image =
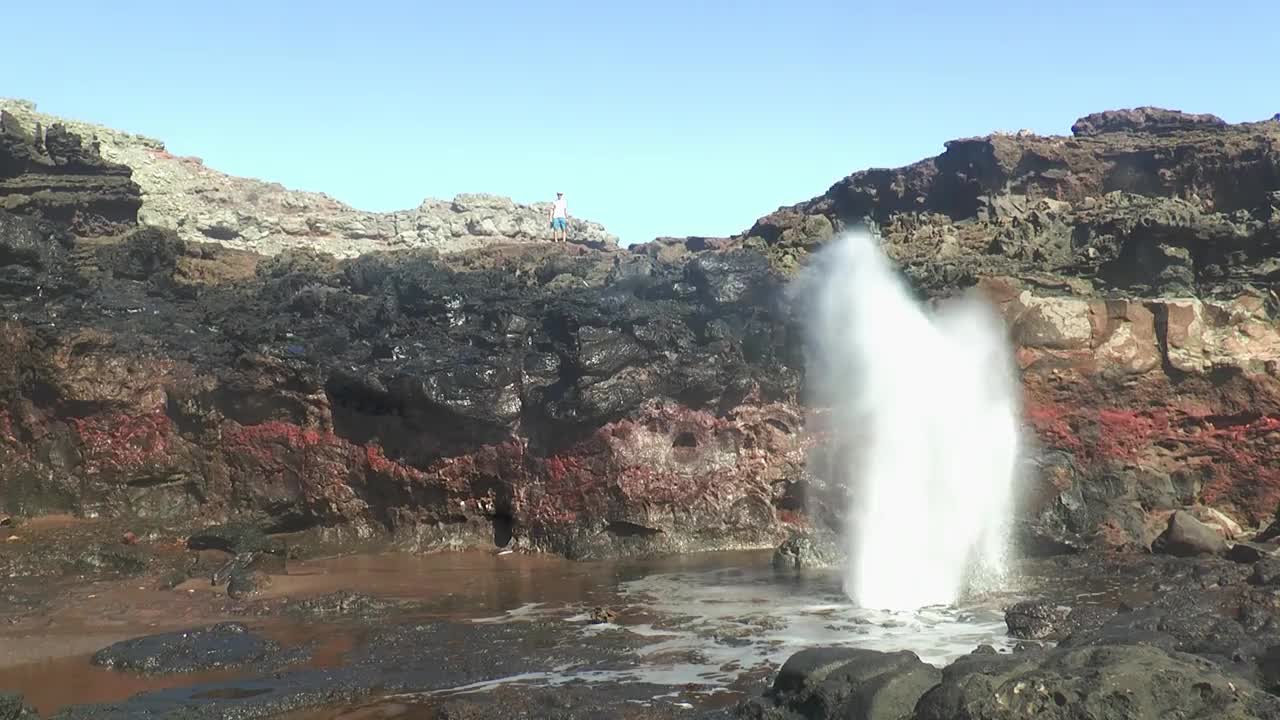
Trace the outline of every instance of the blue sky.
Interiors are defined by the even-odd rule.
[[[573,214],[601,221],[629,243],[661,235],[728,234],[747,229],[760,214],[820,194],[841,177],[864,167],[901,165],[941,151],[944,140],[1002,129],[1066,134],[1075,118],[1095,110],[1151,104],[1219,115],[1231,121],[1258,120],[1280,111],[1275,82],[1280,66],[1280,2],[1258,0],[1212,3],[1183,0],[1075,0],[1071,2],[698,2],[513,2],[341,2],[61,0],[55,12],[38,2],[13,2],[5,10],[6,36],[0,95],[34,99],[43,110],[159,137],[177,154],[201,156],[213,168],[327,193],[365,210],[394,210],[462,192],[495,192],[531,203],[564,189]]]

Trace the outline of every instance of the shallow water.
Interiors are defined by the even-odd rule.
[[[728,690],[744,677],[772,671],[798,650],[819,645],[860,647],[887,651],[910,650],[931,664],[942,666],[986,643],[1003,652],[1011,648],[998,598],[992,597],[981,603],[898,612],[869,611],[854,607],[843,592],[841,578],[835,571],[779,572],[768,566],[766,557],[745,557],[749,564],[651,574],[618,583],[614,590],[616,619],[609,623],[592,623],[590,614],[572,604],[528,603],[496,616],[472,619],[480,623],[515,623],[549,619],[564,622],[567,632],[588,636],[620,629],[654,640],[637,652],[634,667],[607,671],[560,668],[536,671],[439,692],[403,695],[395,699],[461,692],[478,692],[508,683],[557,685],[576,681],[642,683],[684,688],[693,684],[702,694]]]
[[[625,661],[602,665],[588,661],[545,667],[532,663],[521,672],[427,692],[402,693],[381,701],[395,705],[513,686],[557,686],[569,683],[646,683],[671,689],[653,694],[656,700],[727,695],[767,676],[797,650],[817,645],[843,645],[886,650],[913,650],[925,661],[941,666],[985,643],[1002,650],[1010,646],[1001,610],[1032,588],[1067,587],[1070,580],[1042,573],[1006,593],[958,606],[897,613],[857,609],[846,599],[836,571],[774,571],[767,552],[701,554],[660,560],[578,563],[542,556],[457,553],[426,555],[384,554],[295,563],[249,606],[232,606],[214,594],[207,581],[193,580],[174,591],[146,590],[133,584],[96,588],[20,630],[0,630],[0,648],[22,646],[22,663],[0,663],[0,688],[20,691],[46,715],[66,705],[120,700],[135,693],[246,676],[235,671],[146,677],[92,667],[85,647],[55,641],[96,620],[110,624],[113,636],[92,649],[122,638],[234,619],[288,646],[310,646],[312,658],[302,667],[338,667],[365,647],[372,628],[430,620],[483,625],[528,623],[551,628],[558,644],[571,648],[622,637],[627,645]],[[410,603],[369,618],[306,619],[280,610],[288,602],[337,590],[352,590],[368,596]],[[612,622],[595,624],[590,615],[599,607],[615,613]],[[315,710],[297,716],[332,717],[333,710]],[[170,622],[161,622],[168,610],[175,614]]]

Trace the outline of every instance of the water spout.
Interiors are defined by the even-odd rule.
[[[973,296],[949,301],[930,314],[918,303],[869,233],[860,230],[843,235],[821,251],[800,282],[807,299],[808,387],[810,404],[830,410],[828,462],[817,465],[829,483],[841,484],[848,493],[845,539],[849,556],[844,589],[857,604],[870,609],[906,610],[954,603],[970,590],[995,589],[1004,579],[1008,531],[1021,445],[1017,384],[1003,324],[987,303]]]

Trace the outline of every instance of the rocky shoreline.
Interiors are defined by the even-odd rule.
[[[159,228],[119,226],[77,209],[84,197],[60,189],[89,183],[100,171],[120,180],[117,216],[137,209],[140,199],[125,170],[101,159],[90,146],[68,145],[70,155],[49,155],[6,114],[9,179],[0,179],[5,214],[4,359],[0,361],[0,456],[5,466],[0,507],[15,516],[64,511],[84,516],[239,519],[275,532],[344,525],[354,534],[390,533],[417,549],[497,545],[548,550],[575,557],[769,546],[786,538],[788,486],[797,483],[804,460],[795,353],[782,310],[767,301],[782,285],[761,256],[743,252],[666,263],[643,254],[517,242],[447,259],[432,251],[373,253],[344,261],[307,250],[260,256],[214,244],[193,244]],[[46,176],[61,182],[35,193],[30,184]]]
[[[774,545],[801,528],[838,526],[838,502],[804,466],[820,437],[820,409],[805,407],[800,315],[787,287],[797,265],[836,230],[866,218],[879,224],[889,253],[928,297],[976,288],[997,303],[1009,324],[1023,380],[1027,421],[1040,445],[1022,519],[1028,548],[1147,548],[1177,508],[1214,516],[1230,537],[1265,524],[1280,499],[1275,457],[1280,356],[1271,255],[1279,224],[1276,175],[1280,122],[1228,125],[1161,111],[1087,117],[1073,138],[997,135],[951,143],[945,154],[906,169],[857,173],[812,202],[781,210],[737,238],[664,240],[628,249],[565,249],[515,238],[464,254],[405,249],[341,259],[303,249],[264,254],[190,240],[134,221],[146,198],[129,174],[59,124],[44,129],[41,141],[13,115],[6,115],[2,165],[4,350],[0,368],[0,451],[6,459],[0,509],[16,516],[62,511],[91,516],[242,518],[272,530],[347,525],[358,534],[389,532],[422,549],[506,544],[582,557]]]
[[[840,529],[840,493],[805,468],[823,448],[822,411],[805,397],[799,307],[787,287],[808,256],[842,229],[870,220],[922,297],[938,299],[973,288],[993,299],[1008,322],[1025,390],[1026,421],[1038,442],[1017,525],[1022,552],[1127,578],[1151,590],[1144,601],[1079,612],[1054,598],[1010,608],[1009,630],[1054,646],[973,655],[937,671],[906,655],[819,649],[795,656],[762,697],[713,715],[758,718],[1163,717],[1277,717],[1275,549],[1266,528],[1280,503],[1280,343],[1275,256],[1280,243],[1280,121],[1240,124],[1150,108],[1082,117],[1068,138],[1005,133],[950,142],[942,155],[902,169],[857,172],[814,200],[774,212],[737,237],[665,239],[620,250],[608,237],[566,250],[489,213],[538,213],[465,198],[447,213],[478,213],[474,229],[353,236],[348,210],[273,189],[270,202],[321,222],[294,234],[252,205],[230,230],[217,212],[248,202],[233,193],[198,208],[171,208],[161,175],[184,187],[223,180],[160,155],[145,142],[34,119],[34,107],[9,103],[0,114],[0,509],[3,604],[13,617],[39,618],[53,596],[85,578],[214,578],[235,599],[250,598],[289,560],[362,548],[518,550],[586,560],[779,546],[780,569],[831,562],[823,538]],[[485,699],[467,699],[443,717],[483,717]],[[40,516],[76,515],[75,529],[41,529]],[[551,702],[577,703],[571,690],[526,691]],[[0,718],[21,717],[20,704],[0,698]]]
[[[1280,560],[1272,556],[1248,564],[1220,558],[1090,553],[1058,557],[1039,568],[1062,576],[1041,589],[1048,594],[1011,604],[1004,616],[1011,637],[1023,639],[1010,650],[981,645],[943,667],[925,664],[913,652],[818,646],[793,654],[774,673],[747,675],[727,689],[691,682],[673,687],[639,680],[538,682],[538,676],[566,666],[587,677],[638,667],[648,647],[679,631],[684,621],[626,601],[587,620],[572,617],[574,602],[559,615],[516,614],[501,622],[463,620],[484,610],[471,599],[437,591],[434,598],[407,604],[375,586],[360,592],[293,589],[240,598],[193,589],[205,580],[198,576],[174,591],[149,590],[146,605],[210,620],[96,646],[87,662],[127,677],[151,677],[164,684],[129,699],[66,707],[57,718],[214,717],[342,717],[361,708],[372,717],[467,717],[770,720],[1000,718],[1153,718],[1175,713],[1188,718],[1280,718],[1280,681],[1274,657],[1280,646],[1280,627],[1276,623]],[[101,568],[91,586],[103,596],[98,611],[137,613],[121,593],[155,576],[131,570],[117,583]],[[282,621],[361,639],[328,661],[314,631],[298,637],[270,630]],[[746,641],[731,632],[746,617],[720,627],[701,641],[710,649]],[[47,608],[20,621],[35,629],[66,612]],[[1080,584],[1115,587],[1115,594],[1083,593]],[[454,688],[489,685],[493,689],[478,693],[453,693]],[[582,622],[606,623],[598,633],[583,634]],[[549,580],[560,572],[540,565]],[[467,577],[484,572],[477,564]]]

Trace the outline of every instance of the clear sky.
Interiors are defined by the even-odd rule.
[[[947,139],[999,130],[1067,133],[1074,119],[1091,111],[1148,104],[1217,114],[1231,121],[1260,120],[1280,112],[1280,1],[1149,0],[840,2],[556,1],[417,2],[384,0],[290,1],[61,0],[53,5],[17,0],[6,4],[0,95],[34,99],[43,110],[159,137],[177,154],[201,156],[210,167],[328,193],[359,208],[391,211],[460,192],[494,192],[532,203],[563,189],[572,214],[601,221],[627,243],[662,235],[728,234],[747,229],[759,215],[822,193],[839,178],[864,167],[901,165],[939,152]]]

